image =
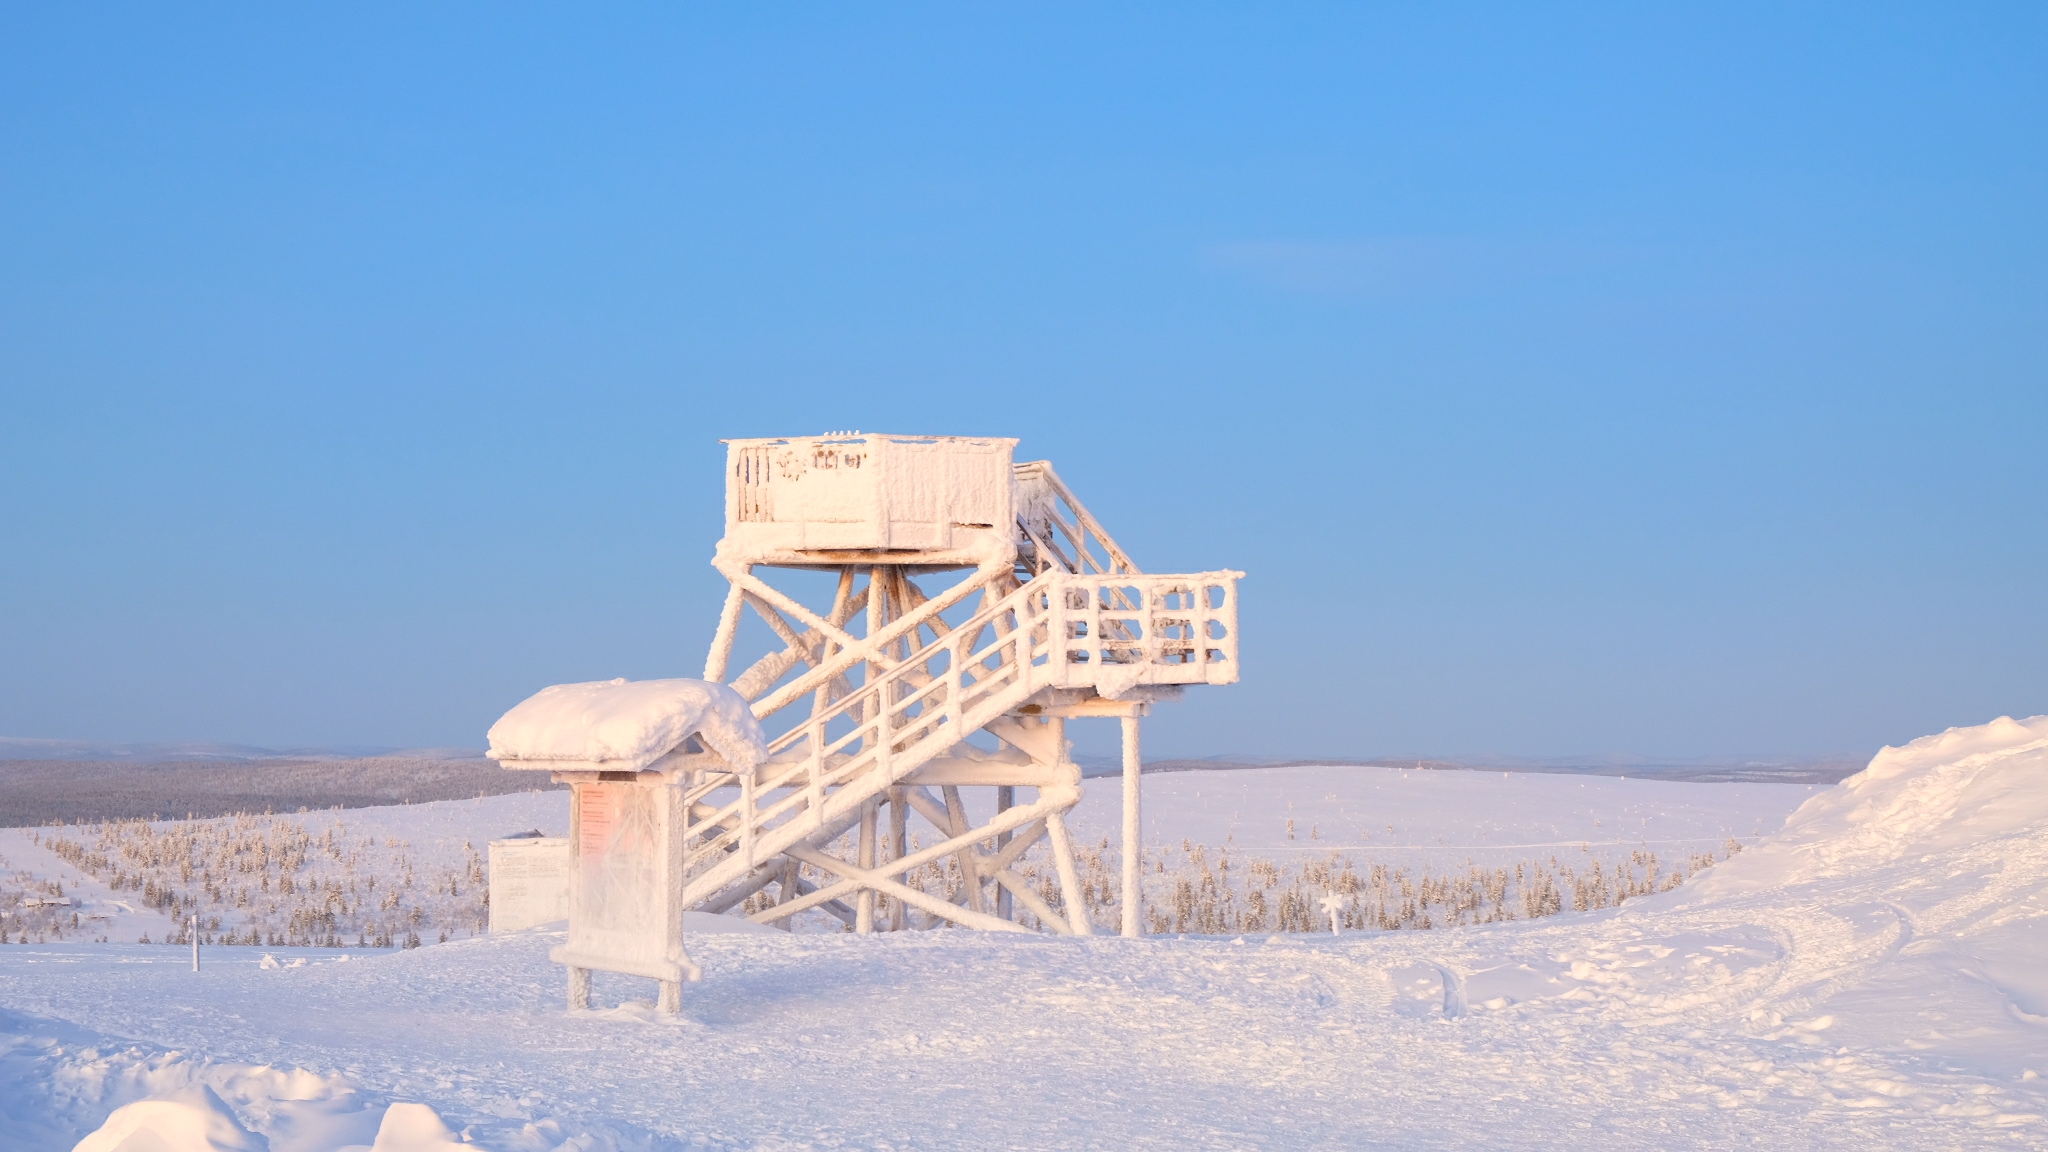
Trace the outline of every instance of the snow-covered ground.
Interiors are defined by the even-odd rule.
[[[1471,862],[1492,865],[1560,852],[1624,855],[1643,844],[1672,853],[1721,848],[1731,838],[1748,843],[1776,829],[1791,811],[1820,789],[1812,785],[1740,783],[1710,785],[1607,777],[1346,766],[1273,768],[1165,773],[1145,776],[1141,809],[1147,845],[1176,847],[1183,841],[1273,855],[1338,851],[1360,861],[1443,869]],[[1087,780],[1084,800],[1072,823],[1079,840],[1117,840],[1121,825],[1121,782],[1117,777]]]
[[[2048,1146],[2048,719],[1955,730],[1880,755],[1869,770],[1839,786],[1673,784],[1558,776],[1293,769],[1163,775],[1147,782],[1148,835],[1271,851],[1478,853],[1738,837],[1785,828],[1681,888],[1598,911],[1458,929],[1233,938],[1075,939],[932,931],[870,937],[740,930],[727,918],[693,918],[689,947],[707,975],[688,989],[680,1022],[653,1016],[649,983],[599,975],[594,1013],[566,1015],[548,931],[462,939],[398,953],[216,947],[195,975],[183,950],[128,944],[7,945],[0,954],[0,1146],[65,1149],[131,1100],[157,1101],[116,1115],[89,1150],[115,1148],[120,1131],[212,1120],[212,1146],[310,1152],[354,1145],[423,1148],[460,1137],[489,1148],[854,1147],[1699,1148],[1746,1144],[1826,1149]],[[560,831],[560,794],[378,811],[375,819],[439,821],[437,833],[388,826],[384,835],[460,846],[526,827]],[[1115,780],[1091,781],[1090,834],[1113,827]]]
[[[308,943],[308,921],[315,911],[326,917],[319,930],[336,931],[344,943],[380,934],[469,935],[483,930],[484,855],[488,840],[527,830],[563,831],[567,821],[567,791],[510,793],[481,799],[268,816],[0,829],[0,944],[32,927],[37,940],[163,941],[183,929],[185,915],[197,911],[207,925],[206,942],[253,929],[286,936],[285,943]],[[24,913],[18,903],[54,896],[70,901],[51,924],[50,908]],[[208,871],[177,867],[190,859]]]

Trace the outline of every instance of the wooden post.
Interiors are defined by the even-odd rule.
[[[876,800],[870,799],[862,805],[858,851],[858,867],[871,871],[876,865],[876,836],[877,826]],[[855,931],[860,934],[871,934],[873,930],[876,893],[872,888],[860,890],[857,898]]]
[[[799,881],[799,861],[793,857],[785,856],[781,874],[778,881],[778,904],[785,904],[794,900],[798,895]],[[792,920],[777,921],[778,926],[787,931],[793,930]]]
[[[1013,920],[1011,892],[1008,888],[999,884],[996,893],[996,915],[1003,920]],[[1011,785],[1003,785],[996,788],[996,809],[998,817],[1009,810],[1014,804],[1015,787]],[[998,853],[1011,842],[1012,833],[1007,830],[998,834],[996,838],[996,846]]]
[[[978,853],[973,846],[967,846],[956,854],[956,863],[961,868],[968,910],[983,913],[982,880],[977,860]],[[969,830],[969,823],[958,787],[954,785],[943,785],[942,792],[948,816],[948,835],[952,837],[965,836]]]
[[[890,842],[893,859],[900,859],[908,854],[908,807],[905,787],[896,787],[889,790],[890,818]],[[902,900],[892,900],[890,928],[893,932],[906,930],[908,909]]]
[[[1084,894],[1080,884],[1073,859],[1071,841],[1063,820],[1058,813],[1051,813],[1046,817],[1048,834],[1070,926],[1076,935],[1093,935],[1093,927],[1086,910]]]
[[[866,639],[870,646],[889,621],[885,570],[881,565],[869,567],[868,595],[866,606]],[[868,678],[871,682],[883,670],[872,661],[868,665]]]
[[[1046,829],[1068,919],[1073,932],[1078,935],[1093,935],[1092,924],[1087,913],[1084,894],[1074,864],[1071,840],[1060,813],[1054,812],[1046,816]],[[1055,715],[1047,718],[1047,737],[1057,763],[1064,765],[1071,763],[1068,743],[1065,736],[1066,719]]]
[[[591,972],[602,970],[654,979],[660,987],[659,1010],[670,1015],[681,1011],[681,983],[698,979],[701,972],[684,951],[685,846],[683,840],[687,811],[680,771],[605,781],[598,770],[556,771],[554,779],[571,783],[569,929],[567,942],[549,950],[549,958],[567,969],[569,1010],[578,1011],[590,1007]],[[630,918],[619,924],[618,906],[609,901],[624,889]]]
[[[1122,937],[1136,939],[1143,935],[1141,788],[1140,719],[1135,714],[1121,717],[1123,748],[1123,858],[1122,881],[1123,892]]]

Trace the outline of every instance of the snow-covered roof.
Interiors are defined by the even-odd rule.
[[[572,770],[638,771],[669,754],[694,735],[737,770],[750,770],[766,758],[765,738],[745,699],[728,686],[694,679],[621,680],[565,684],[545,688],[508,711],[489,731],[489,756],[509,768]]]

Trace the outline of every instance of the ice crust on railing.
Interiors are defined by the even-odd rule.
[[[489,731],[489,757],[509,767],[550,768],[585,765],[606,770],[635,771],[655,763],[694,735],[735,769],[749,772],[768,757],[764,735],[745,698],[726,685],[684,678],[632,682],[622,679],[546,687],[508,711]]]

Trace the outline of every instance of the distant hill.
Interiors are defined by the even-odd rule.
[[[1143,766],[1146,773],[1321,766],[1347,766],[1454,771],[1485,771],[1608,776],[1690,782],[1724,782],[1834,784],[1864,768],[1865,759],[1843,757],[1824,757],[1808,759],[1666,759],[1626,756],[1537,759],[1506,756],[1450,759],[1395,757],[1367,759],[1323,758],[1288,759],[1226,756],[1212,758],[1147,760]],[[1121,771],[1120,760],[1108,755],[1077,756],[1086,777],[1117,776]]]
[[[153,762],[70,759],[0,759],[0,826],[17,827],[63,821],[150,817],[211,817],[237,813],[290,812],[306,809],[367,807],[557,789],[542,772],[506,770],[483,758],[450,759],[421,756],[376,756],[326,759],[183,759]]]
[[[74,760],[140,763],[183,761],[243,761],[268,760],[317,761],[394,757],[433,760],[480,760],[483,754],[481,748],[444,748],[410,749],[365,745],[312,748],[271,748],[227,743],[171,742],[119,743],[0,736],[0,762],[19,760]]]
[[[285,754],[269,749],[217,744],[116,744],[0,738],[0,828],[116,818],[210,816],[339,807],[355,808],[557,789],[542,773],[504,770],[471,749],[431,749],[353,756],[332,749]],[[1675,781],[1833,784],[1864,767],[1862,759],[1663,759],[1622,755],[1539,760],[1507,756],[1458,758],[1290,759],[1231,756],[1147,760],[1146,773],[1234,770],[1328,765],[1456,771],[1501,771],[1614,776]],[[1080,755],[1085,777],[1118,776],[1121,762],[1114,756]]]

